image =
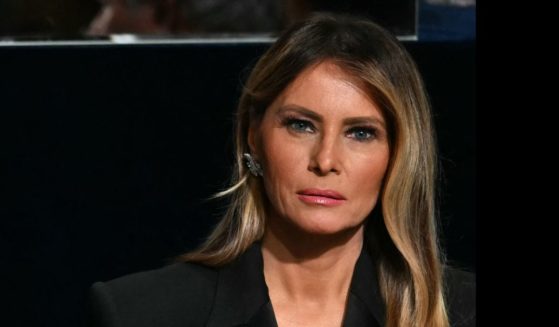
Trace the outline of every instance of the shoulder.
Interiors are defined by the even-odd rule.
[[[105,283],[111,290],[115,294],[125,296],[132,295],[136,296],[143,295],[157,296],[160,295],[165,297],[174,296],[191,296],[193,292],[200,291],[207,293],[209,287],[214,286],[217,273],[214,269],[197,264],[189,263],[176,263],[159,269],[136,273],[115,279]],[[188,291],[185,295],[184,291]]]
[[[475,274],[470,272],[451,267],[446,267],[444,281],[445,283],[448,309],[451,326],[460,327],[475,326],[476,314],[476,281]]]
[[[211,268],[191,263],[176,263],[159,269],[132,274],[106,282],[97,282],[91,287],[89,313],[89,326],[156,326],[203,325],[209,314],[213,300],[217,279],[217,271]]]

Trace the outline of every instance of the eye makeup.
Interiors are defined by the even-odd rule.
[[[376,138],[378,133],[377,129],[371,126],[354,126],[349,129],[345,133],[348,137],[360,142],[367,142],[372,140]]]
[[[321,123],[323,125],[323,117],[316,113],[308,109],[297,106],[287,106],[279,109],[276,115],[281,126],[286,128],[291,132],[304,134],[305,133],[313,134],[319,131]],[[364,143],[372,141],[382,135],[382,130],[384,123],[374,117],[349,117],[342,120],[342,125],[348,126],[344,132],[345,136],[358,142]]]
[[[297,117],[288,115],[288,116],[282,118],[281,122],[282,126],[286,127],[287,128],[291,131],[299,133],[313,133],[317,130],[316,129],[312,122],[308,120],[304,119],[298,118]]]

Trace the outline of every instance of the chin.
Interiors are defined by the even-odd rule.
[[[342,232],[351,230],[356,228],[360,225],[359,223],[351,224],[340,219],[339,216],[335,217],[322,216],[318,217],[314,217],[301,217],[301,221],[296,221],[295,224],[303,231],[310,234],[317,235],[333,235],[338,234]]]

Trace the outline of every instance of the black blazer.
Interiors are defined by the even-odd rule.
[[[212,268],[190,263],[177,263],[160,269],[128,275],[105,283],[97,282],[91,287],[88,315],[88,326],[103,327],[170,327],[204,326],[208,327],[245,326],[277,326],[263,274],[263,262],[259,243],[255,243],[245,253],[232,263],[220,268]],[[379,292],[379,287],[376,274],[372,260],[367,251],[363,250],[356,264],[351,282],[343,327],[383,326],[385,307]],[[446,277],[451,327],[475,326],[475,280],[473,274],[447,268]]]

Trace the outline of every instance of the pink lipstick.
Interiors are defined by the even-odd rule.
[[[307,189],[297,192],[299,199],[305,203],[318,205],[330,207],[340,205],[347,199],[337,192],[332,190]]]

